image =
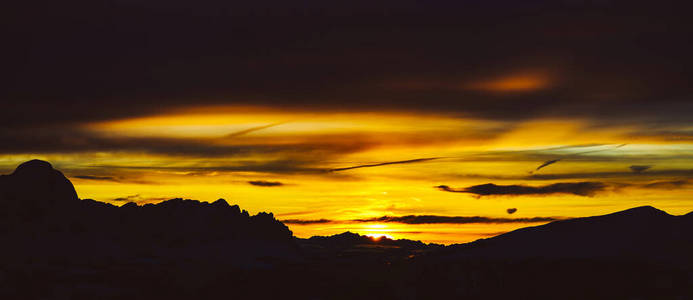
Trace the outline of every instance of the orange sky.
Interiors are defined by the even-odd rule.
[[[281,220],[299,220],[288,224],[297,236],[328,235],[347,231],[449,244],[469,241],[544,222],[520,221],[516,219],[574,217],[601,214],[641,205],[652,205],[676,215],[692,211],[693,143],[655,134],[643,135],[639,126],[597,126],[584,119],[535,119],[524,121],[502,121],[439,113],[365,112],[337,113],[272,109],[268,108],[223,106],[175,110],[149,116],[88,123],[80,128],[81,132],[120,146],[122,150],[87,150],[76,153],[24,153],[3,155],[1,169],[7,174],[20,162],[33,158],[47,159],[72,180],[80,196],[120,205],[129,201],[148,203],[179,197],[208,201],[224,198],[252,212],[271,211]],[[414,224],[363,219],[409,216],[436,216],[431,224]],[[596,184],[587,192],[557,189],[552,184],[572,184],[581,182]],[[441,221],[441,217],[475,217],[504,220],[458,221]],[[496,185],[489,194],[481,194],[471,187],[489,183]],[[538,188],[529,193],[506,193],[514,185]],[[538,165],[551,160],[559,160],[537,171]],[[507,208],[517,208],[517,212],[509,215]],[[81,137],[75,136],[73,142],[79,145]],[[447,191],[437,187],[442,185],[450,187]]]

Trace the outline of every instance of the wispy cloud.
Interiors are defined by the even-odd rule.
[[[426,215],[408,215],[398,217],[386,216],[375,218],[353,220],[357,222],[388,222],[410,224],[459,224],[482,223],[528,223],[549,222],[557,220],[559,218],[551,217],[516,218],[499,218],[475,216],[448,216]]]
[[[650,170],[643,174],[639,174],[632,172],[623,171],[607,172],[581,172],[571,173],[549,174],[535,174],[528,176],[509,176],[503,177],[501,176],[493,178],[500,179],[509,179],[532,180],[549,180],[572,179],[604,178],[627,178],[640,177],[645,174],[651,177],[688,177],[693,176],[693,169],[658,169],[656,170]]]
[[[282,223],[288,224],[307,225],[314,224],[318,224],[333,223],[334,221],[326,219],[298,219],[284,219],[286,220],[281,220]]]
[[[265,125],[250,128],[231,133],[225,136],[227,138],[231,138],[240,136],[253,132],[273,127],[286,123],[284,122],[276,122],[278,123],[273,123]]]
[[[172,199],[174,198],[169,197],[149,197],[147,198],[143,197],[139,194],[134,194],[136,195],[129,195],[129,196],[114,198],[110,201],[123,202],[148,203],[154,203]]]
[[[450,216],[428,215],[408,215],[404,216],[386,216],[362,219],[342,220],[316,219],[289,219],[280,221],[287,224],[308,225],[315,224],[338,223],[368,223],[375,222],[386,223],[419,224],[468,224],[483,223],[494,224],[517,223],[535,223],[550,222],[566,218],[552,217],[513,218],[500,218],[477,216]]]
[[[641,173],[651,168],[653,166],[647,165],[631,165],[629,168],[635,173]]]
[[[127,196],[123,197],[120,197],[112,199],[114,201],[122,201],[133,202],[137,202],[141,200],[140,194],[136,194],[134,195]]]
[[[269,181],[257,180],[255,181],[248,181],[248,183],[255,186],[268,187],[273,187],[282,186],[283,184],[283,183],[275,181]]]
[[[691,180],[689,179],[684,179],[680,180],[672,180],[668,181],[664,180],[665,181],[656,181],[641,185],[641,187],[645,188],[654,189],[668,189],[666,190],[683,188],[692,184]]]
[[[424,162],[433,160],[440,159],[440,157],[434,157],[432,158],[423,158],[407,160],[387,162],[368,164],[359,165],[347,167],[330,169],[329,171],[331,172],[335,172],[355,169],[362,168],[376,167],[389,165],[402,164],[406,164]]]
[[[583,154],[595,153],[613,150],[626,146],[628,144],[619,144],[607,149],[600,149],[584,151],[567,155],[562,158],[548,160],[543,163],[530,173],[536,172],[548,166],[556,163],[566,158],[579,156]],[[546,150],[556,150],[574,148],[583,147],[587,147],[600,146],[602,145],[583,145],[585,146],[571,147],[561,147],[549,149]]]
[[[558,183],[541,186],[515,185],[498,185],[491,183],[461,188],[452,188],[446,185],[440,185],[435,187],[442,191],[461,193],[468,193],[480,196],[505,195],[508,196],[533,195],[562,194],[572,194],[582,196],[592,196],[607,189],[608,185],[601,182],[572,182],[570,183]]]
[[[682,179],[678,180],[662,180],[645,183],[600,182],[594,182],[590,181],[582,182],[573,182],[557,183],[539,186],[519,185],[499,185],[491,183],[471,186],[462,188],[453,188],[446,185],[434,186],[439,190],[447,192],[472,194],[478,197],[487,196],[510,196],[533,195],[568,194],[591,197],[599,193],[610,191],[618,191],[624,188],[649,189],[675,189],[684,188],[692,184],[692,179]]]
[[[561,160],[562,159],[552,159],[554,160],[549,160],[545,162],[536,168],[535,171],[539,171],[541,169],[557,162]]]
[[[76,175],[70,177],[76,178],[89,180],[106,181],[110,181],[119,182],[120,180],[114,177],[110,176],[103,176],[85,175]]]

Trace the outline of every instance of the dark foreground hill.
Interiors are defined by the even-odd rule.
[[[445,247],[408,240],[372,239],[352,233],[306,239],[295,239],[286,226],[266,212],[253,216],[221,199],[212,203],[177,199],[141,206],[131,203],[119,207],[91,200],[80,200],[71,183],[47,162],[31,161],[19,166],[14,173],[0,177],[0,299],[193,299],[230,298],[253,299],[432,299],[444,298],[495,299],[693,299],[693,214],[673,216],[651,207],[640,207],[608,215],[559,221],[540,226],[526,228],[472,243]]]
[[[69,180],[47,162],[35,160],[21,164],[12,174],[0,177],[0,233],[7,242],[1,250],[6,254],[32,259],[36,257],[76,258],[81,259],[111,259],[148,256],[173,259],[194,256],[216,257],[240,264],[254,264],[260,257],[295,257],[297,247],[290,230],[270,213],[261,213],[251,216],[236,205],[231,206],[223,199],[208,203],[191,200],[174,199],[155,204],[140,206],[131,202],[119,207],[92,200],[80,200]]]
[[[450,246],[445,252],[458,257],[515,258],[600,258],[616,260],[642,260],[677,263],[693,263],[693,213],[681,216],[674,216],[650,206],[642,206],[606,215],[558,221],[539,226],[524,228],[490,238],[466,244]]]

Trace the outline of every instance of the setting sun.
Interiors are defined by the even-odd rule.
[[[364,235],[369,237],[374,241],[378,241],[382,239],[382,238],[393,239],[395,239],[391,236],[386,234],[364,234]]]

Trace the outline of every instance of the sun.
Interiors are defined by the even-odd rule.
[[[391,235],[387,234],[377,233],[374,233],[370,234],[364,234],[364,236],[366,236],[370,238],[372,240],[377,242],[378,241],[384,238],[389,239],[394,239]]]
[[[369,224],[363,227],[364,231],[363,235],[370,238],[374,241],[378,241],[383,238],[394,239],[394,237],[387,233],[393,232],[391,228],[384,224]]]

